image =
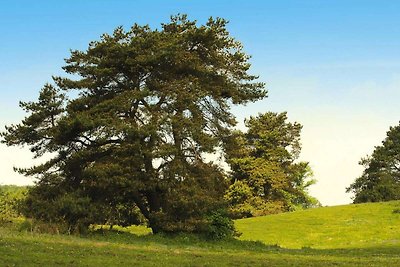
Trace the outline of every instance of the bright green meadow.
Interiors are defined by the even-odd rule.
[[[77,236],[39,234],[19,229],[22,223],[4,224],[0,229],[0,266],[203,266],[400,266],[400,201],[383,203],[365,204],[328,207],[269,216],[245,219],[236,221],[237,228],[242,234],[239,240],[209,241],[188,235],[166,236],[148,234],[148,230],[142,227],[118,228],[114,231],[97,231],[81,237]]]
[[[305,247],[319,249],[360,248],[387,247],[400,247],[400,213],[392,212],[395,210],[400,210],[400,202],[396,201],[391,202],[356,204],[312,209],[289,213],[284,213],[276,215],[237,220],[236,227],[242,233],[241,240],[258,240],[266,244],[275,244],[285,248],[294,248],[296,249]]]

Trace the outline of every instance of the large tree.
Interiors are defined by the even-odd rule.
[[[43,164],[19,171],[29,176],[36,176],[38,180],[31,202],[38,199],[48,203],[65,202],[65,194],[81,201],[76,205],[90,206],[99,211],[91,217],[83,211],[70,215],[72,223],[83,219],[87,223],[104,223],[114,218],[121,208],[129,213],[132,207],[136,207],[147,220],[153,231],[195,231],[201,228],[205,215],[220,207],[226,182],[221,169],[204,159],[204,153],[213,153],[225,138],[236,122],[230,111],[231,105],[242,104],[260,99],[266,96],[263,83],[257,82],[257,77],[249,74],[249,57],[243,52],[241,44],[229,35],[224,18],[209,19],[206,24],[198,26],[196,22],[188,20],[184,14],[173,17],[159,29],[152,29],[148,26],[133,25],[131,29],[126,31],[120,26],[110,35],[105,33],[100,40],[91,42],[86,51],[72,51],[63,68],[70,76],[66,77],[53,77],[54,83],[44,85],[37,102],[22,102],[20,106],[30,114],[19,124],[8,126],[2,136],[7,145],[28,145],[37,158],[47,154],[52,158]],[[75,207],[66,210],[82,210]],[[64,209],[60,208],[57,212],[62,214]]]
[[[363,158],[360,162],[365,168],[361,176],[356,179],[347,189],[347,192],[350,192],[354,194],[354,203],[373,202],[395,200],[400,199],[400,125],[391,127],[387,133],[387,137],[382,141],[382,145],[375,147],[375,149],[370,157]]]
[[[308,194],[308,187],[316,182],[312,177],[312,172],[308,162],[297,161],[301,149],[300,140],[301,125],[296,122],[292,123],[287,121],[287,112],[280,113],[268,112],[251,118],[245,121],[247,132],[238,131],[231,136],[231,142],[227,142],[226,148],[227,152],[227,158],[232,170],[232,182],[225,197],[230,203],[232,212],[238,217],[263,215],[273,213],[288,211],[298,208],[305,208],[314,206],[319,204],[317,200]]]

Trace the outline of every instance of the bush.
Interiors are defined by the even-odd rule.
[[[29,190],[26,197],[21,206],[23,214],[28,218],[32,219],[32,229],[37,232],[58,233],[85,233],[89,225],[93,220],[93,215],[96,207],[91,203],[89,198],[80,196],[78,192],[67,193],[63,192],[52,192],[50,186],[37,185]]]
[[[101,202],[93,198],[86,192],[82,190],[74,190],[68,189],[60,184],[58,180],[53,177],[47,181],[43,181],[30,188],[21,206],[23,215],[32,220],[34,231],[54,233],[73,233],[86,234],[90,224],[109,225],[117,225],[126,226],[143,222],[143,216],[140,218],[137,208],[134,204],[122,204],[118,203],[118,196],[107,202]]]
[[[206,235],[208,239],[219,240],[234,237],[232,236],[237,236],[240,234],[239,233],[235,231],[234,223],[232,219],[229,218],[227,213],[225,211],[222,210],[214,212],[207,218],[208,220]]]
[[[5,222],[10,222],[17,218],[21,216],[20,208],[21,202],[25,199],[26,195],[27,187],[9,186],[0,186],[0,222],[4,223]]]
[[[58,223],[53,222],[53,223],[46,222],[33,219],[26,219],[19,225],[18,230],[21,232],[45,233],[48,234],[69,234],[70,230],[67,224],[58,222]]]
[[[32,232],[33,230],[33,225],[31,220],[27,219],[25,220],[19,225],[18,230],[21,232]]]

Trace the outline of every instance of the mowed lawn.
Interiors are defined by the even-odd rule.
[[[171,266],[400,266],[400,251],[399,236],[400,214],[392,212],[399,206],[398,202],[341,206],[337,207],[321,208],[311,210],[236,221],[237,225],[243,233],[239,240],[213,242],[186,235],[171,237],[152,235],[145,235],[146,231],[142,228],[133,227],[126,230],[141,234],[139,235],[123,232],[92,233],[84,237],[75,236],[40,234],[19,231],[15,225],[0,227],[0,266]],[[247,241],[243,239],[259,240],[263,242]],[[272,245],[278,243],[281,247]]]

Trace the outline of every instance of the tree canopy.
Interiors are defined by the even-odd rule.
[[[227,20],[210,18],[203,26],[187,19],[186,15],[177,15],[157,29],[135,24],[128,31],[119,26],[112,34],[103,34],[100,40],[91,42],[86,51],[72,51],[63,68],[69,77],[53,77],[53,82],[45,85],[40,92],[38,101],[19,103],[29,115],[19,124],[8,126],[1,135],[5,144],[18,146],[27,145],[37,158],[46,154],[52,156],[45,163],[18,171],[29,176],[34,176],[39,180],[28,197],[27,204],[31,205],[30,216],[44,219],[54,210],[53,216],[64,219],[71,224],[110,223],[114,222],[135,223],[142,215],[154,232],[165,231],[201,231],[207,223],[207,215],[223,206],[223,195],[227,186],[225,177],[220,167],[204,159],[204,153],[213,153],[226,139],[236,122],[230,110],[231,105],[243,104],[264,98],[266,94],[263,83],[257,81],[257,76],[249,74],[249,56],[244,53],[242,45],[230,35],[226,28]]]
[[[230,203],[232,212],[238,217],[263,215],[293,210],[297,208],[308,208],[319,204],[317,200],[310,196],[307,191],[308,187],[316,182],[312,177],[312,172],[308,162],[297,162],[301,149],[300,140],[301,124],[288,122],[286,112],[280,113],[268,112],[244,121],[248,132],[236,131],[231,137],[231,142],[227,142],[227,159],[232,169],[232,183],[225,197]]]
[[[347,192],[350,192],[354,194],[354,203],[373,202],[395,200],[400,199],[400,125],[398,125],[390,128],[385,139],[382,141],[382,145],[376,147],[371,156],[362,159],[359,164],[365,167],[362,175],[355,180],[347,189]]]

